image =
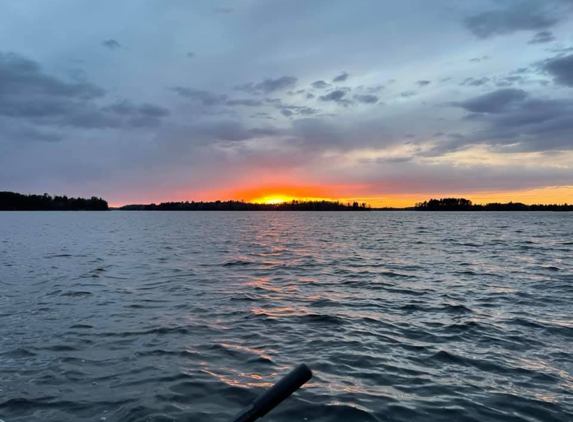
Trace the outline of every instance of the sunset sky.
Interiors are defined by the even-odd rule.
[[[112,205],[187,200],[241,199],[269,202],[299,198],[319,198],[366,201],[374,206],[408,206],[430,197],[463,196],[476,201],[573,202],[573,0],[401,0],[204,0],[21,0],[0,2],[0,190],[105,197]]]

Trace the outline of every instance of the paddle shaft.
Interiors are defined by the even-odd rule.
[[[231,422],[252,422],[265,415],[277,406],[299,388],[312,378],[312,372],[306,364],[301,364],[284,377],[262,395],[255,399],[254,402],[235,417]]]

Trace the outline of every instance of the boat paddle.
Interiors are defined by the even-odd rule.
[[[308,381],[312,378],[312,372],[306,364],[301,364],[280,380],[263,394],[257,398],[246,408],[230,421],[232,422],[252,422],[264,416]]]

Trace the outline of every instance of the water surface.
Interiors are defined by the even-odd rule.
[[[7,421],[225,421],[296,364],[306,361],[316,373],[312,382],[265,419],[272,422],[301,421],[333,422],[354,421],[573,421],[573,213],[447,213],[375,212],[365,213],[213,212],[5,213],[0,213],[0,419]]]

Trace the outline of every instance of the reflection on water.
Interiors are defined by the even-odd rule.
[[[301,392],[268,416],[268,421],[486,421],[573,421],[573,317],[573,222],[569,214],[549,213],[160,213],[54,213],[0,213],[0,418],[7,422],[37,420],[165,421],[170,420],[225,421],[297,363],[308,362],[316,376]]]

